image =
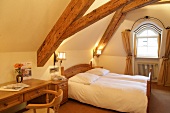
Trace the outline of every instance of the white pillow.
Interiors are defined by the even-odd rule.
[[[87,73],[79,73],[74,76],[70,78],[69,77],[69,81],[80,83],[87,85],[89,85],[95,81],[100,77],[98,76],[93,74]]]
[[[109,73],[110,71],[106,69],[100,68],[96,68],[89,70],[84,73],[89,73],[101,76],[103,76]]]

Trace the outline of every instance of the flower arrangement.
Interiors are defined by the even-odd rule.
[[[21,67],[24,65],[21,63],[17,63],[14,65],[15,71],[19,74],[17,75],[22,75],[22,72]]]

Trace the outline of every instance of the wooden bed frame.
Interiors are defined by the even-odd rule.
[[[69,79],[71,77],[79,73],[81,73],[89,70],[92,69],[92,64],[90,61],[90,64],[81,64],[75,65],[67,69],[66,70],[62,69],[62,72],[65,77]]]
[[[92,65],[91,61],[90,64],[81,64],[75,65],[65,70],[64,71],[64,67],[62,70],[62,74],[68,79],[73,76],[79,73],[81,73],[89,70],[93,68]],[[149,80],[147,82],[147,86],[146,90],[147,88],[146,95],[148,98],[148,104],[147,113],[149,113],[149,101],[151,93],[151,83],[152,73],[152,69],[150,69],[149,76]]]

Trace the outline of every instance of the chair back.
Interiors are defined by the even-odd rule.
[[[39,109],[46,108],[47,108],[46,110],[48,111],[45,113],[49,113],[50,111],[49,107],[50,108],[51,107],[53,107],[54,113],[58,113],[58,110],[60,106],[60,104],[63,98],[63,90],[61,89],[57,90],[59,91],[47,90],[42,90],[44,91],[42,92],[47,94],[46,99],[48,102],[49,100],[49,94],[55,95],[54,96],[54,97],[50,103],[47,102],[46,104],[29,104],[25,107],[28,109],[33,109],[33,113],[36,113],[36,109],[41,110]],[[24,112],[25,113],[30,113],[32,112],[28,112],[31,110]],[[40,113],[42,113],[41,111]]]
[[[55,92],[55,96],[54,99],[50,102],[51,104],[51,108],[53,105],[54,113],[57,113],[61,102],[63,98],[63,92],[60,88],[56,94]]]

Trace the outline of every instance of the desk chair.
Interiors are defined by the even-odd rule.
[[[47,103],[49,100],[49,95],[47,94],[51,94],[55,95],[55,96],[51,102],[50,103],[42,104],[29,104],[25,107],[30,110],[23,112],[26,113],[58,113],[58,110],[63,97],[63,92],[60,88],[58,91],[58,92],[50,90],[44,90],[44,93],[47,93],[46,98]],[[53,107],[53,109],[51,108],[49,107]]]

